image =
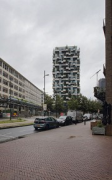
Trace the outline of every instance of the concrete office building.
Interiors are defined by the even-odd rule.
[[[62,97],[65,102],[69,100],[72,96],[78,96],[80,93],[80,49],[75,46],[66,46],[64,47],[56,47],[53,52],[53,89],[54,95],[58,94],[59,95]]]
[[[42,91],[33,84],[22,75],[16,70],[7,63],[2,59],[0,57],[0,101],[0,110],[4,110],[4,103],[5,103],[6,107],[5,109],[8,109],[9,107],[9,101],[11,100],[12,107],[14,110],[18,110],[18,108],[24,111],[25,111],[25,109],[24,107],[28,108],[28,106],[30,110],[34,111],[34,109],[37,109],[42,106],[43,99],[42,98]],[[19,103],[16,101],[19,100]],[[4,98],[4,101],[3,100]],[[28,109],[27,110],[28,112]]]

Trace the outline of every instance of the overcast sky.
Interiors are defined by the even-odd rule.
[[[105,0],[0,0],[0,57],[9,64],[30,81],[40,89],[43,90],[44,82],[44,71],[50,76],[46,76],[46,91],[49,95],[53,95],[52,86],[52,80],[53,82],[52,73],[52,62],[53,50],[55,47],[66,46],[77,46],[80,50],[80,61],[81,59],[80,74],[81,72],[80,81],[81,93],[85,96],[93,99],[94,96],[93,91],[93,87],[96,86],[97,81],[97,77],[95,73],[101,69],[101,70],[98,74],[98,79],[104,78],[103,71],[103,64],[105,64],[105,39],[102,28],[103,24],[103,20],[105,17]]]

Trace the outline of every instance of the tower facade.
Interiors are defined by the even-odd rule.
[[[105,90],[106,86],[105,88],[105,82],[106,84],[105,78],[101,78],[100,80],[99,78],[98,84],[99,82],[98,87],[100,87],[100,88]]]
[[[78,96],[80,93],[80,49],[75,46],[66,46],[64,47],[56,47],[53,52],[53,89],[54,95],[58,94],[61,98],[62,97],[65,102],[69,100],[72,96]]]

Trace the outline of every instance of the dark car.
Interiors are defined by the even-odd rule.
[[[35,130],[42,129],[46,129],[46,130],[51,128],[55,128],[59,127],[59,123],[56,119],[52,117],[48,117],[44,116],[45,117],[37,117],[34,122],[34,126]]]
[[[70,116],[60,116],[57,120],[59,123],[59,125],[68,125],[72,124],[72,117]]]

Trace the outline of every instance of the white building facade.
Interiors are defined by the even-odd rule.
[[[72,96],[78,96],[80,93],[80,49],[75,46],[66,46],[64,47],[56,47],[53,52],[53,89],[54,95],[58,94],[59,95],[62,97],[65,102],[69,100]]]
[[[36,107],[42,106],[42,102],[43,102],[42,96],[43,92],[28,80],[23,76],[15,69],[12,67],[2,59],[0,57],[0,98],[3,99],[7,99],[18,100],[22,102],[26,102],[27,104],[31,104],[35,106]],[[0,109],[1,110],[5,109],[4,108],[1,104]],[[7,107],[8,109],[8,106]]]

